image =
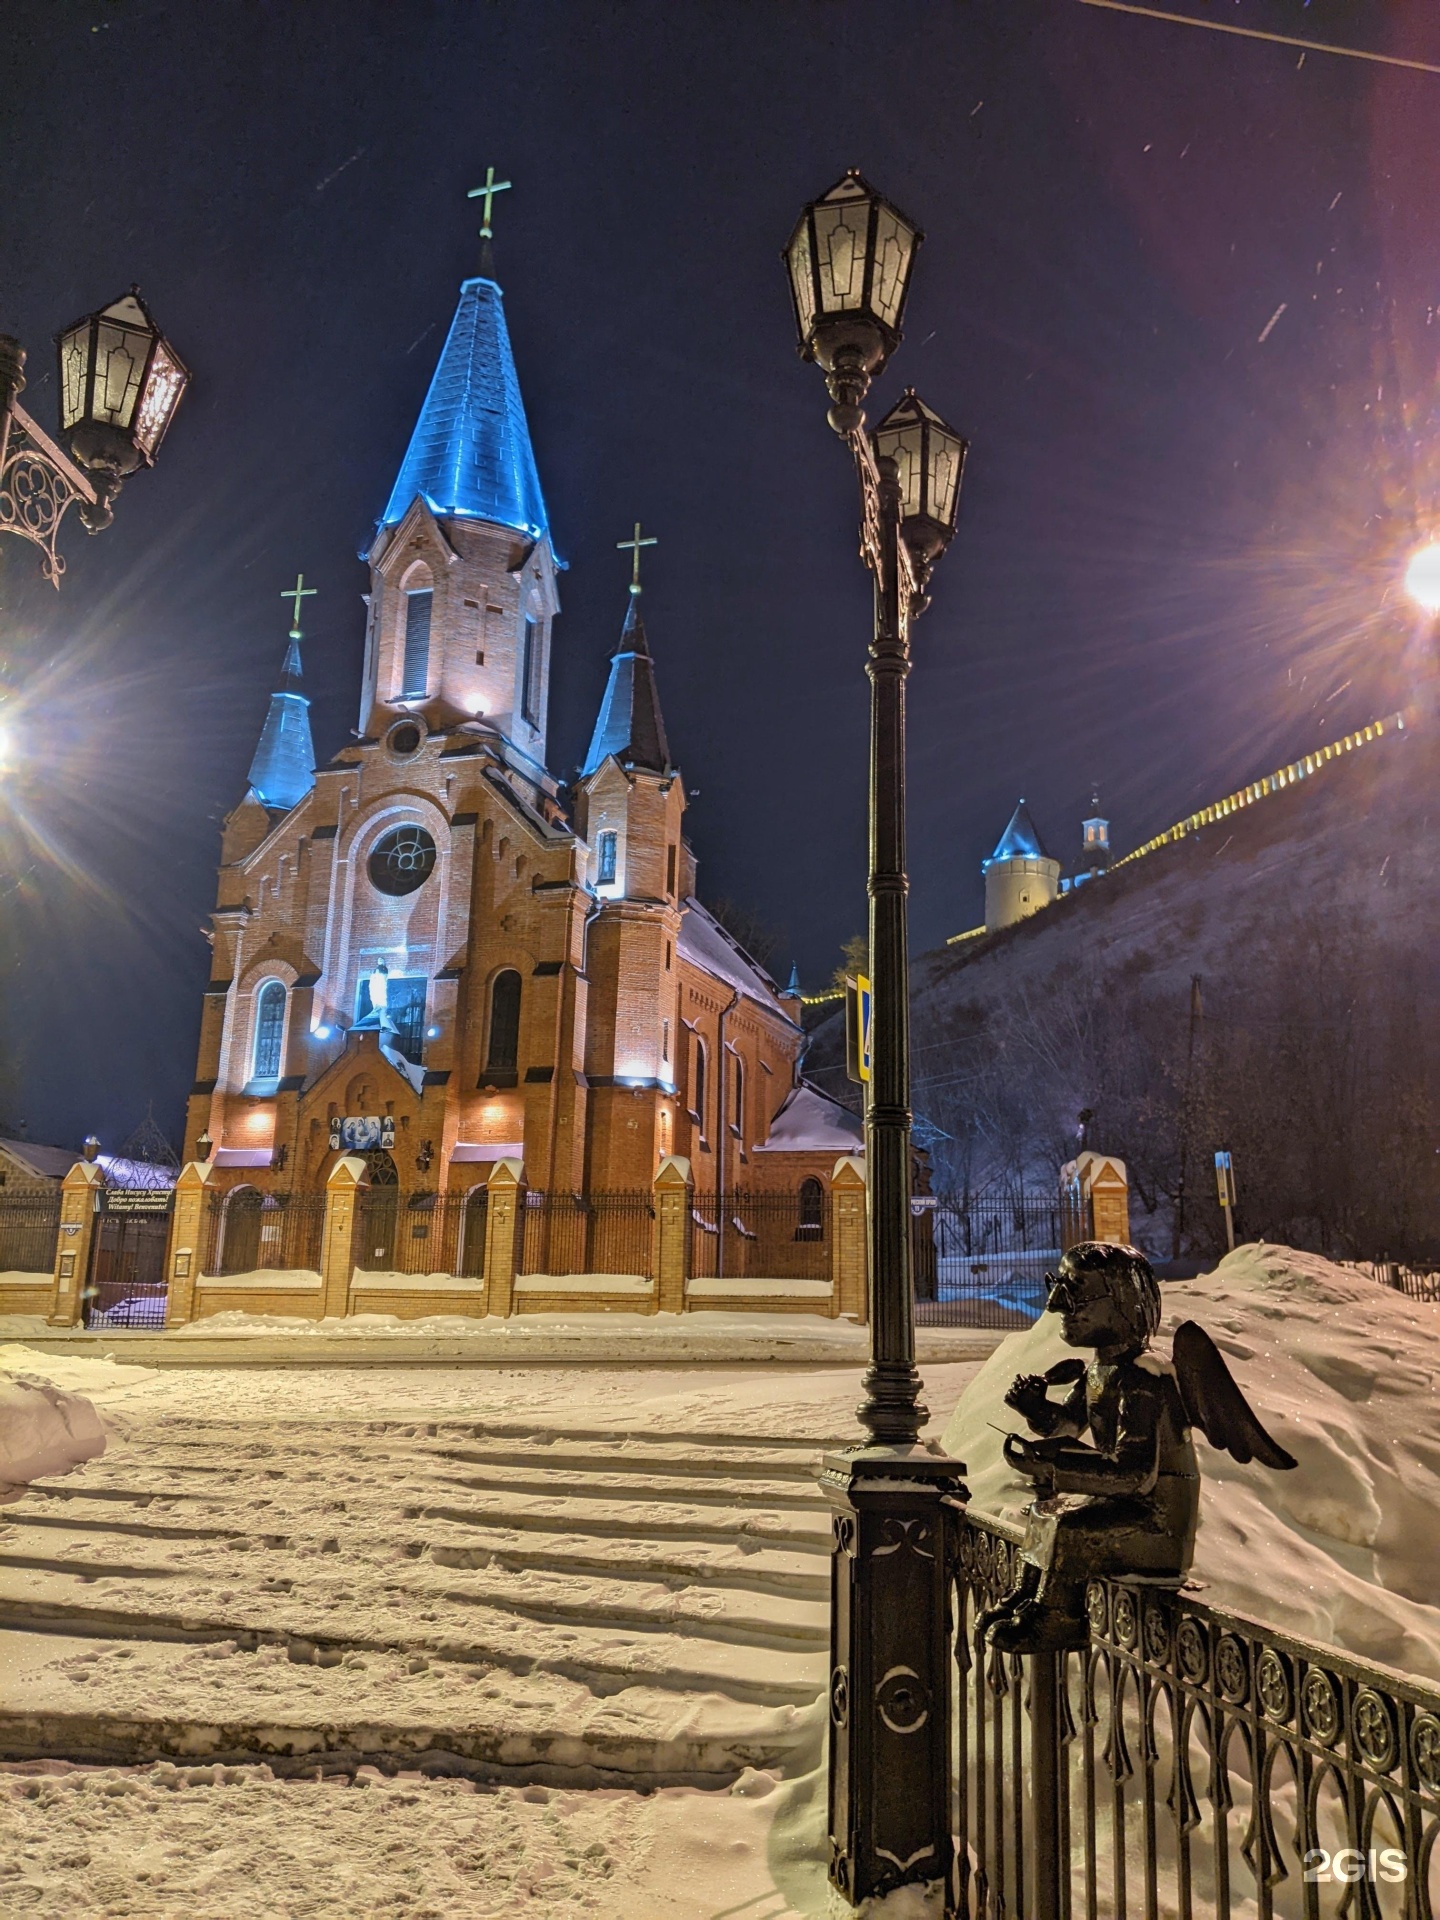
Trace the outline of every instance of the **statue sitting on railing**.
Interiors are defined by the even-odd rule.
[[[1177,1328],[1169,1363],[1147,1350],[1161,1319],[1160,1293],[1147,1259],[1132,1247],[1090,1241],[1067,1250],[1049,1284],[1048,1311],[1060,1314],[1065,1343],[1095,1350],[1088,1366],[1078,1358],[1059,1362],[1042,1375],[1017,1375],[1005,1399],[1040,1437],[1005,1436],[1006,1462],[1035,1483],[1015,1591],[976,1622],[1000,1650],[1028,1653],[1084,1646],[1088,1637],[1084,1606],[1087,1582],[1099,1576],[1136,1576],[1159,1584],[1179,1586],[1191,1566],[1199,1509],[1199,1475],[1191,1427],[1243,1464],[1253,1459],[1280,1470],[1298,1464],[1262,1427],[1209,1336],[1192,1320]],[[1067,1388],[1063,1400],[1050,1399],[1052,1386]]]

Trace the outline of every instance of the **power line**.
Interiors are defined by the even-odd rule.
[[[1290,47],[1434,74],[1440,74],[1440,65],[1338,45],[1314,42],[1306,39],[1186,15],[1132,3],[1132,0],[1079,0],[1079,4],[1179,24]]]

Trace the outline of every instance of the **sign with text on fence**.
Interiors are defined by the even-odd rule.
[[[158,1214],[170,1212],[173,1200],[173,1188],[158,1187],[154,1188],[107,1188],[104,1195],[104,1211],[113,1214]]]

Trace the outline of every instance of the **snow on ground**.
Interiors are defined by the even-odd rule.
[[[105,1436],[93,1406],[84,1396],[62,1390],[58,1381],[14,1368],[9,1357],[36,1358],[16,1349],[0,1348],[0,1504],[18,1500],[29,1482],[67,1473],[104,1452]]]
[[[854,1438],[859,1369],[827,1367],[140,1368],[46,1353],[9,1360],[85,1390],[111,1431],[110,1451],[78,1478],[31,1490],[0,1525],[0,1606],[49,1630],[0,1633],[7,1766],[0,1780],[0,1912],[232,1920],[234,1915],[598,1915],[600,1920],[791,1920],[825,1910],[821,1781],[829,1522],[813,1476],[824,1443]],[[927,1397],[940,1423],[974,1364],[927,1368]],[[479,1783],[417,1777],[420,1756],[428,1773],[463,1764]],[[96,1764],[55,1770],[58,1750]]]
[[[1440,1609],[1434,1603],[1440,1529],[1440,1409],[1435,1373],[1440,1363],[1440,1306],[1411,1300],[1315,1256],[1261,1244],[1239,1248],[1206,1277],[1163,1286],[1162,1353],[1179,1320],[1194,1318],[1209,1331],[1265,1425],[1300,1462],[1293,1473],[1240,1465],[1196,1436],[1203,1479],[1201,1519],[1194,1568],[1203,1600],[1435,1682],[1440,1676]],[[1000,1451],[1003,1431],[1025,1428],[1002,1398],[1016,1373],[1040,1372],[1067,1354],[1056,1317],[1044,1314],[1034,1327],[1009,1336],[975,1377],[946,1429],[946,1445],[966,1460],[974,1507],[1018,1520],[1029,1486],[1006,1466]]]

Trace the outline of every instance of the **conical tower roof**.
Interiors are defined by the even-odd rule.
[[[420,495],[435,515],[476,519],[504,526],[537,540],[549,527],[504,315],[501,289],[492,278],[479,277],[462,282],[459,304],[381,524],[396,525]]]
[[[656,687],[654,667],[639,607],[639,593],[632,591],[619,646],[612,657],[608,682],[582,772],[582,778],[594,773],[609,755],[624,765],[667,774],[671,769],[669,750]]]
[[[1005,831],[991,856],[991,860],[998,861],[1020,856],[1043,859],[1049,858],[1023,798],[1017,806]]]
[[[309,699],[302,692],[299,628],[291,630],[278,689],[272,694],[267,715],[249,772],[249,787],[267,808],[289,810],[312,789],[314,782],[314,750],[308,714]]]

